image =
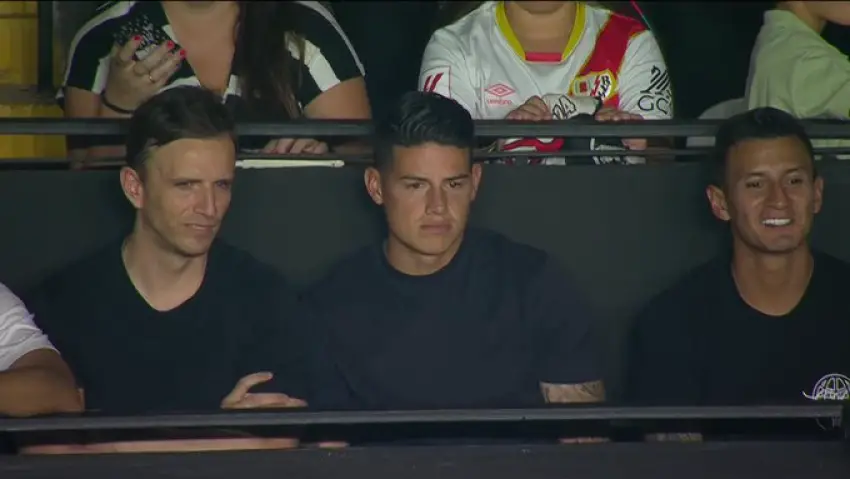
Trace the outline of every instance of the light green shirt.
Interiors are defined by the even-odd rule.
[[[817,118],[850,119],[850,62],[847,57],[826,41],[822,37],[791,12],[782,10],[770,10],[764,14],[764,23],[759,33],[752,53],[746,91],[746,99],[749,109],[770,106],[789,112],[798,118]],[[850,146],[849,140],[816,140],[814,146]],[[850,137],[850,122],[847,130]]]

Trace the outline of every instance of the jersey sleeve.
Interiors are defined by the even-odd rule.
[[[426,47],[423,57],[418,85],[418,90],[426,92],[434,92],[456,101],[469,111],[473,118],[478,118],[478,104],[473,73],[469,65],[469,60],[464,53],[457,38],[451,33],[443,29],[434,33]]]
[[[67,57],[67,65],[62,85],[57,94],[57,99],[60,105],[64,107],[64,96],[66,87],[72,87],[98,94],[102,93],[105,87],[109,72],[109,57],[113,46],[116,40],[115,35],[118,24],[122,21],[122,16],[128,12],[133,2],[117,2],[115,5],[98,14],[79,29],[72,40]]]
[[[620,72],[619,81],[620,109],[631,113],[638,114],[647,119],[671,119],[673,115],[673,95],[669,73],[660,49],[652,33],[647,30],[630,39]]]
[[[597,343],[592,332],[593,318],[590,309],[562,267],[549,257],[541,272],[533,281],[531,286],[530,319],[535,328],[539,354],[537,364],[538,378],[540,382],[554,384],[579,384],[603,379],[599,366]]]
[[[303,63],[304,69],[300,85],[296,92],[296,99],[304,108],[324,92],[349,79],[365,76],[364,68],[351,43],[329,10],[318,2],[298,2],[301,9],[301,16],[298,20],[298,33],[303,37],[305,45]]]
[[[5,286],[0,285],[0,371],[7,370],[19,359],[29,352],[41,349],[54,349],[46,337],[33,321],[33,316],[20,299]]]

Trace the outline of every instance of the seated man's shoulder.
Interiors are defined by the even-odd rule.
[[[718,257],[703,263],[691,269],[673,282],[670,286],[653,296],[639,314],[639,319],[644,322],[663,322],[693,317],[684,313],[693,311],[712,301],[711,294],[717,292],[725,282],[731,281],[730,263],[728,257]]]
[[[465,241],[469,242],[474,254],[478,261],[497,265],[509,269],[515,274],[525,279],[539,274],[549,265],[557,263],[551,255],[542,249],[528,244],[517,241],[501,233],[492,230],[475,228],[468,231]]]
[[[336,295],[339,289],[350,290],[360,287],[367,287],[375,281],[375,276],[380,272],[383,259],[383,253],[382,246],[378,244],[371,244],[365,246],[361,246],[334,262],[325,274],[315,283],[310,288],[311,294],[316,295],[323,291]]]
[[[115,282],[115,275],[120,273],[122,240],[112,240],[106,244],[95,248],[80,257],[49,272],[42,282],[38,285],[38,289],[50,289],[57,293],[64,291],[79,293],[88,290],[97,289]]]

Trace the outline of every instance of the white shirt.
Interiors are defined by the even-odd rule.
[[[435,32],[427,45],[423,58],[419,83],[420,90],[436,92],[460,102],[476,119],[501,119],[532,96],[556,95],[595,96],[605,104],[651,119],[668,119],[672,117],[672,92],[666,65],[653,34],[638,21],[579,1],[571,36],[563,54],[555,56],[524,51],[506,18],[504,3],[491,0],[456,22]]]
[[[27,353],[40,349],[55,349],[42,332],[33,321],[33,316],[27,309],[21,300],[5,286],[0,283],[0,371],[6,370]]]

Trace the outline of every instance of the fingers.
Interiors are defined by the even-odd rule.
[[[142,42],[142,36],[136,35],[128,41],[122,46],[117,45],[113,48],[113,52],[117,52],[114,56],[119,63],[123,65],[129,64],[134,61],[134,55],[138,49]]]
[[[238,401],[229,406],[230,409],[244,409],[267,408],[298,408],[308,406],[305,401],[280,393],[248,393]]]
[[[622,142],[628,149],[633,150],[641,151],[642,150],[646,150],[648,146],[648,141],[645,139],[623,139]]]
[[[596,113],[595,118],[598,121],[611,121],[615,122],[622,121],[638,121],[643,120],[642,116],[609,107],[604,107]],[[622,141],[624,145],[631,150],[645,150],[647,147],[647,139],[623,139]]]
[[[222,407],[231,407],[231,405],[238,403],[248,392],[252,387],[272,379],[272,374],[268,372],[258,372],[242,377],[237,383],[233,389],[222,401]]]
[[[508,114],[505,119],[524,121],[538,121],[551,119],[551,113],[548,107],[540,97],[534,96],[530,98],[522,105]]]
[[[134,72],[139,75],[147,75],[160,65],[166,61],[176,45],[170,40],[162,44],[161,44],[142,60],[136,62],[134,68]]]
[[[287,138],[270,141],[263,150],[264,153],[285,154],[323,154],[328,152],[330,147],[325,143],[314,139],[302,138],[297,139]]]
[[[161,87],[165,85],[171,77],[179,68],[185,56],[185,50],[180,50],[169,53],[164,60],[149,73],[151,79]]]
[[[609,107],[604,107],[596,113],[595,118],[598,121],[638,121],[644,119],[639,115],[619,110]]]

